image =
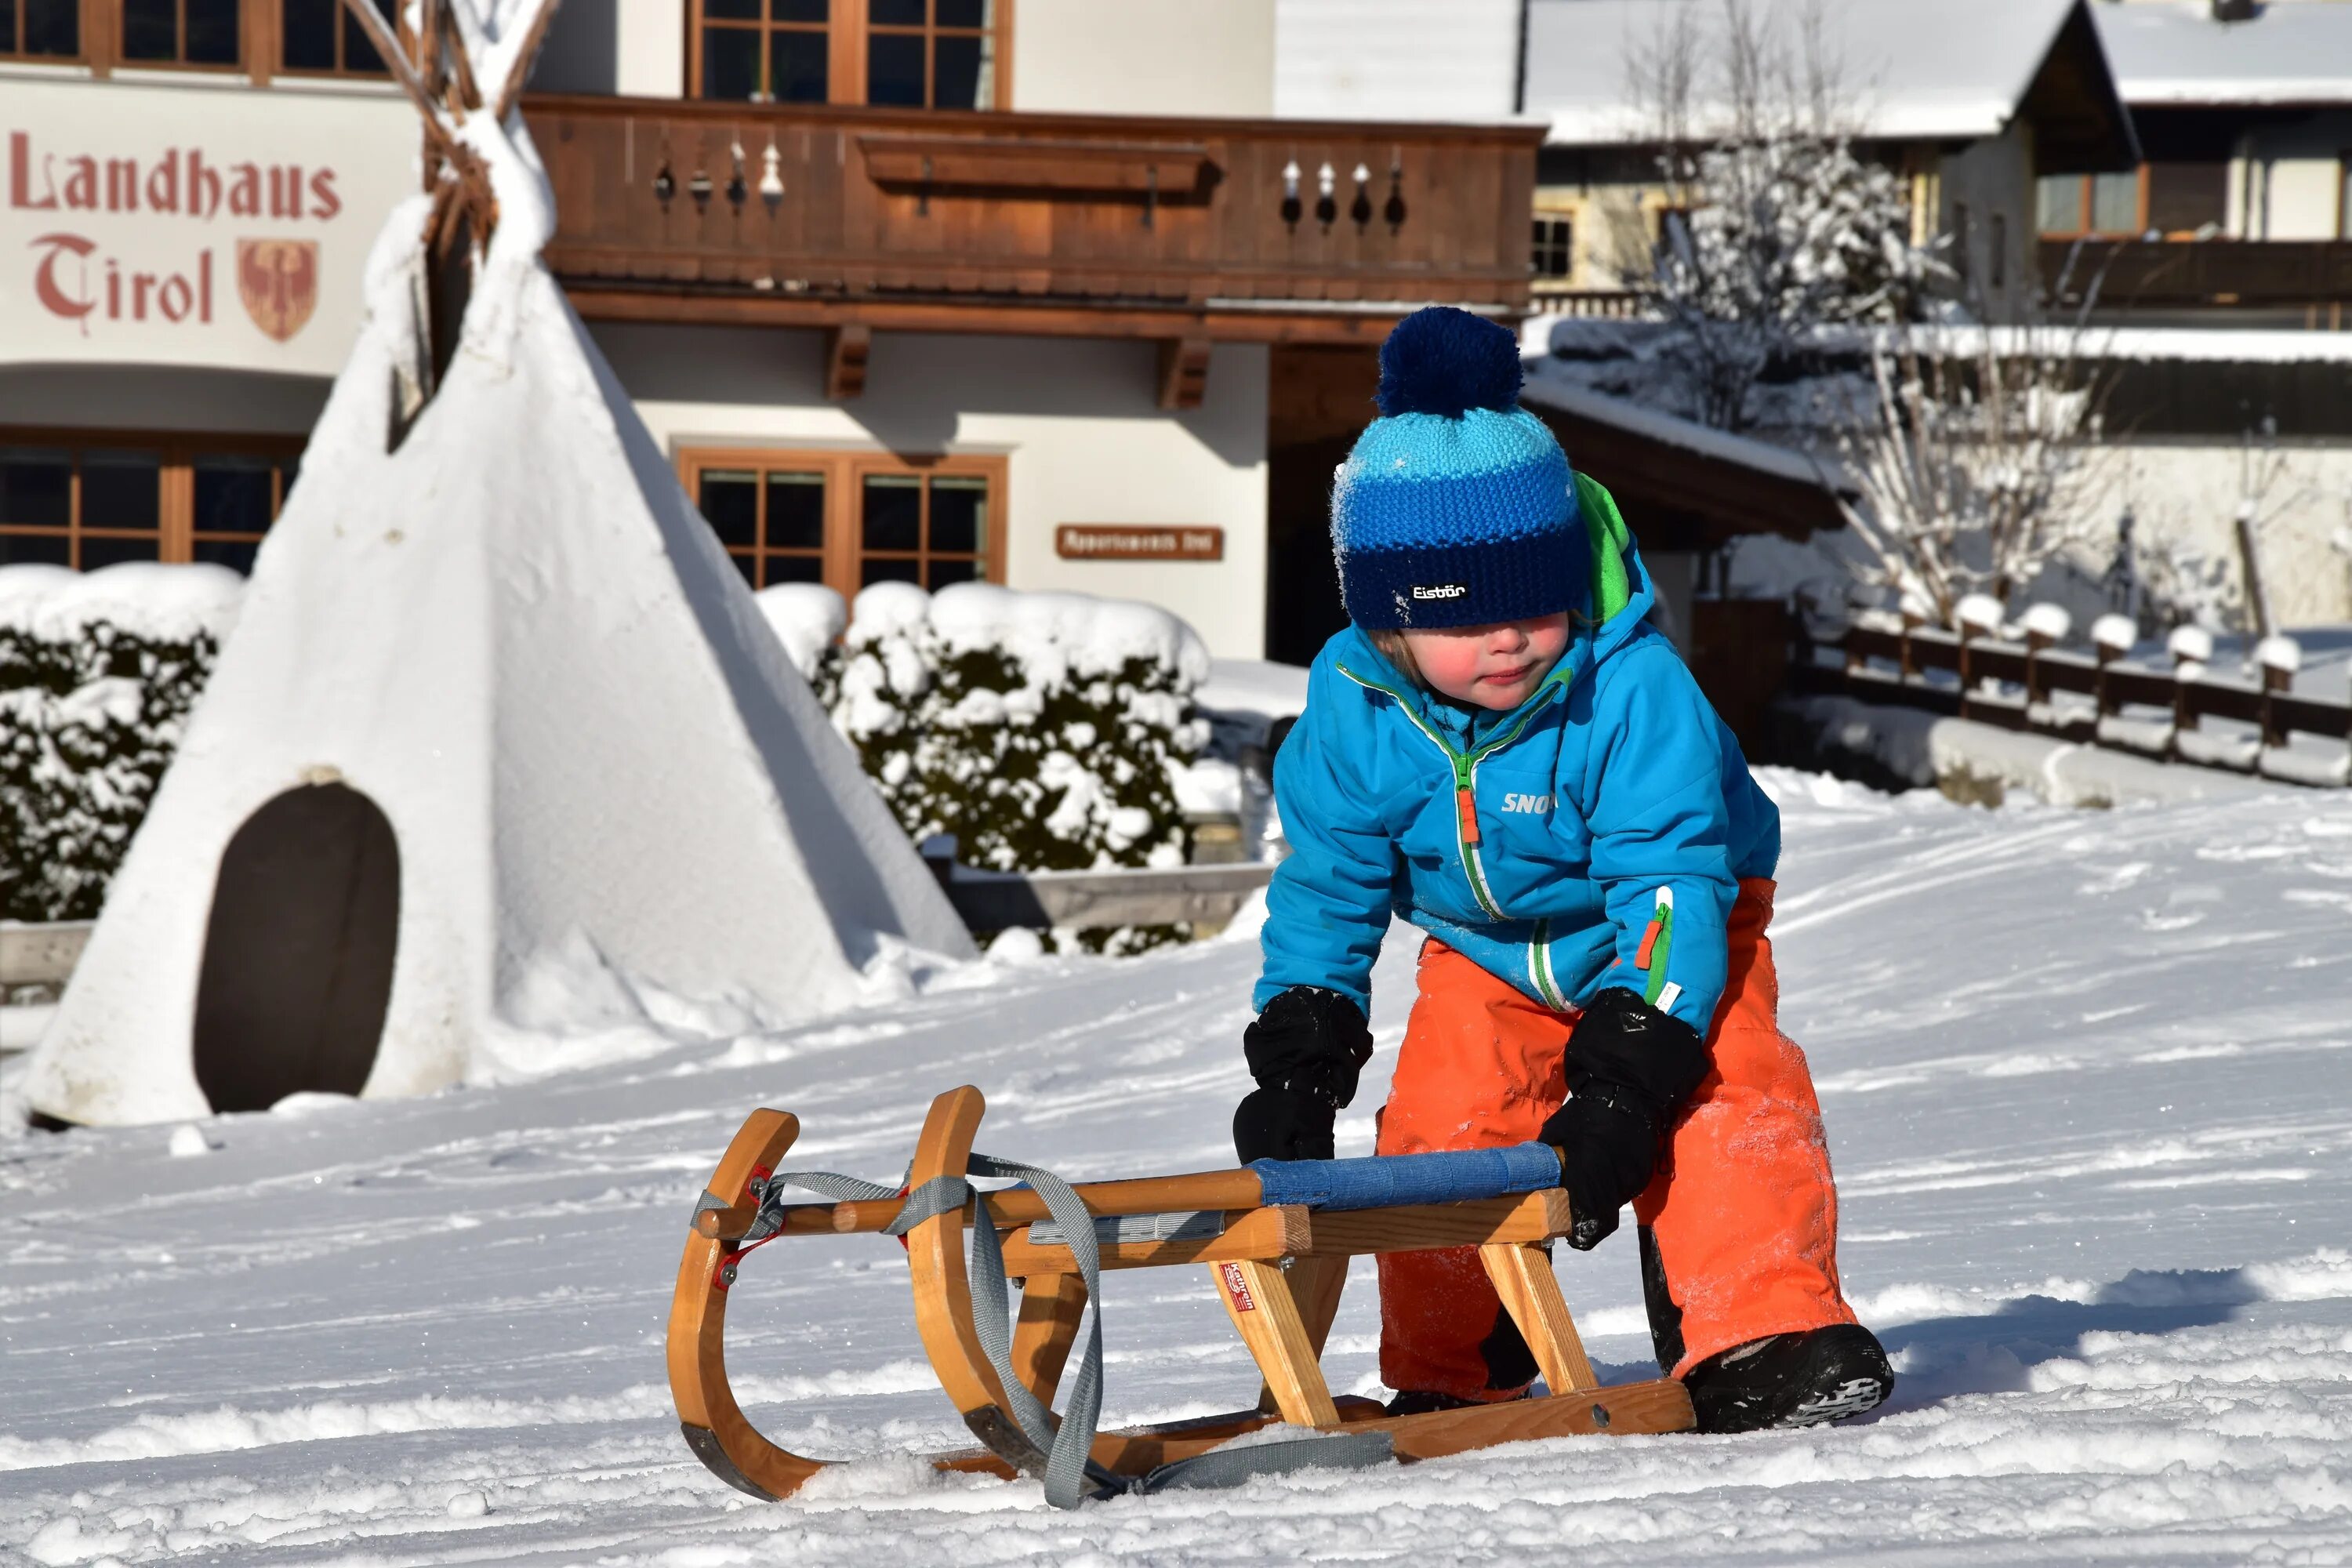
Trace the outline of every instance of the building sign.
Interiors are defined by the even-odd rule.
[[[346,359],[360,319],[361,276],[367,254],[391,206],[415,189],[419,134],[415,111],[393,94],[17,79],[0,97],[0,363],[176,364],[331,375]]]
[[[1223,530],[1219,527],[1202,525],[1090,525],[1063,524],[1056,530],[1056,553],[1066,559],[1221,561],[1223,553]]]

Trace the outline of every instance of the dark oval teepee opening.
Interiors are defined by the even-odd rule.
[[[359,1093],[373,1065],[390,994],[400,902],[399,847],[388,819],[369,797],[339,783],[288,790],[264,805],[238,828],[223,855],[206,933],[194,1020],[194,1067],[199,1084],[215,1113],[264,1109],[296,1090]]]

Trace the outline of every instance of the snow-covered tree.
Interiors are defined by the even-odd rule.
[[[1907,610],[1948,625],[1962,597],[1983,593],[2005,604],[2061,560],[2091,552],[2113,539],[2116,522],[2096,501],[2105,459],[2097,444],[2105,384],[2083,353],[2084,331],[2079,323],[2069,327],[1978,328],[1897,328],[1874,334],[1869,346],[1870,395],[1859,416],[1842,420],[1837,440],[1854,493],[1840,505],[1864,552],[1854,569],[1865,583],[1892,593]]]
[[[1673,356],[1684,371],[1698,419],[1734,431],[1750,424],[1754,388],[1769,368],[1810,346],[1822,329],[1913,320],[1943,267],[1913,241],[1908,191],[1896,171],[1856,154],[1851,138],[1857,118],[1817,2],[1795,15],[1759,11],[1747,0],[1722,0],[1718,25],[1704,26],[1693,7],[1664,7],[1658,33],[1633,56],[1634,89],[1657,144],[1665,198],[1649,284],[1673,334]]]

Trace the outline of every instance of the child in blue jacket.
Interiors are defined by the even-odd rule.
[[[1259,1086],[1235,1111],[1240,1159],[1330,1158],[1334,1123],[1370,1055],[1368,978],[1392,915],[1423,930],[1418,994],[1377,1130],[1381,1154],[1549,1142],[1559,1149],[1579,1249],[1596,1246],[1634,1204],[1651,1325],[1661,1365],[1689,1387],[1704,1431],[1835,1420],[1875,1406],[1893,1386],[1885,1352],[1843,1300],[1835,1268],[1835,1196],[1817,1103],[1801,1052],[1779,1031],[1768,924],[1779,844],[1778,814],[1670,643],[1646,618],[1654,600],[1638,553],[1606,490],[1570,468],[1546,426],[1516,405],[1522,373],[1514,335],[1464,311],[1432,307],[1400,323],[1382,349],[1380,412],[1338,473],[1331,532],[1350,627],[1330,639],[1311,669],[1307,707],[1276,757],[1275,791],[1292,851],[1272,882],[1246,1059]],[[1523,1396],[1536,1367],[1471,1248],[1381,1256],[1382,1374],[1400,1414]]]

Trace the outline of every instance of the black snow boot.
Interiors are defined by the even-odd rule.
[[[1717,1434],[1748,1432],[1773,1427],[1809,1426],[1848,1418],[1876,1407],[1891,1394],[1895,1376],[1876,1336],[1859,1325],[1842,1324],[1770,1336],[1717,1353],[1698,1363],[1682,1379],[1692,1397],[1699,1432]]]

